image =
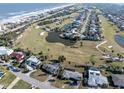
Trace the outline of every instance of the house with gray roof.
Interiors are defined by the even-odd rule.
[[[60,66],[60,64],[58,63],[53,63],[51,64],[44,64],[42,67],[42,69],[50,74],[55,75],[56,75],[59,70]]]
[[[115,87],[124,88],[124,75],[118,74],[112,74],[111,76],[113,84]]]
[[[88,71],[88,79],[87,83],[89,87],[96,87],[104,85],[108,85],[109,84],[107,78],[101,75],[101,72],[99,71],[100,70],[94,67],[91,67]]]
[[[28,69],[31,70],[36,69],[36,68],[41,62],[37,57],[33,56],[32,56],[26,60],[25,64],[26,64]]]
[[[63,74],[62,75],[63,80],[64,79],[68,79],[72,80],[79,81],[81,80],[82,74],[78,72],[69,70],[64,70]]]

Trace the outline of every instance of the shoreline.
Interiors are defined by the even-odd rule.
[[[0,24],[3,24],[8,22],[13,23],[19,22],[20,21],[21,23],[21,19],[22,21],[25,17],[26,18],[33,16],[37,17],[39,15],[44,15],[49,12],[51,11],[55,11],[55,10],[64,8],[75,4],[65,4],[67,5],[63,5],[52,8],[47,9],[43,9],[39,10],[26,13],[17,15],[15,16],[13,16],[3,19],[0,20],[1,21]]]

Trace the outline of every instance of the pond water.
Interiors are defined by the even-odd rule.
[[[124,48],[124,38],[119,35],[115,35],[114,38],[117,43],[122,47]]]
[[[77,42],[69,40],[60,38],[59,35],[62,33],[60,32],[49,32],[47,38],[46,36],[46,40],[50,43],[61,43],[67,46],[70,46],[75,44]]]

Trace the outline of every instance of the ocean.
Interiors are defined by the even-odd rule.
[[[0,3],[0,21],[2,19],[6,19],[6,18],[18,15],[31,12],[34,11],[42,10],[47,9],[58,7],[66,4],[62,3],[5,3],[7,4],[3,3]]]

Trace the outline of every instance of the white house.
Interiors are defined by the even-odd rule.
[[[13,50],[6,47],[1,46],[0,49],[0,55],[9,55],[13,53]]]
[[[88,86],[91,87],[96,87],[101,86],[105,84],[106,85],[108,85],[108,81],[106,77],[102,76],[101,73],[97,68],[91,67],[88,71]]]
[[[36,68],[41,62],[37,57],[33,56],[31,56],[31,57],[27,59],[25,63],[26,63],[28,69],[31,70],[36,69]]]

